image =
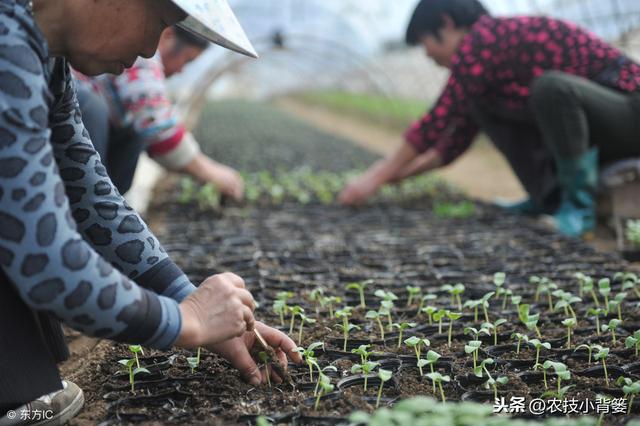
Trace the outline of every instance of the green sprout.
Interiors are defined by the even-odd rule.
[[[549,350],[551,349],[551,344],[547,342],[542,342],[538,339],[531,339],[530,341],[529,339],[529,344],[533,345],[536,350],[536,354],[535,365],[539,365],[540,352],[542,348]],[[534,365],[534,370],[536,370],[535,366]]]
[[[554,313],[554,307],[552,297],[552,292],[558,289],[557,285],[545,277],[531,276],[529,282],[536,285],[535,302],[539,302],[540,295],[545,294],[547,295],[547,299],[549,310]]]
[[[439,310],[435,307],[431,306],[427,306],[423,308],[422,307],[421,312],[427,314],[428,318],[429,325],[432,325],[433,323],[433,315]]]
[[[526,344],[529,340],[528,336],[525,334],[519,333],[515,332],[517,333],[512,333],[511,338],[517,340],[517,348],[516,353],[518,354],[520,353],[521,343],[524,341]]]
[[[482,342],[478,340],[471,340],[464,346],[465,353],[473,355],[472,356],[474,369],[477,367],[478,353],[480,346],[481,348]]]
[[[576,348],[574,351],[575,352],[581,349],[586,349],[588,353],[588,364],[591,364],[592,362],[592,357],[593,349],[599,345],[582,344],[577,347]]]
[[[302,341],[302,336],[303,328],[305,323],[311,324],[315,324],[317,320],[308,317],[302,313],[299,314],[301,322],[300,323],[298,337],[298,345],[300,345]]]
[[[462,313],[457,313],[446,311],[445,314],[449,321],[448,335],[448,339],[447,341],[448,347],[451,347],[452,341],[452,334],[454,321],[458,320],[462,317]]]
[[[628,219],[626,223],[625,234],[626,239],[630,242],[631,246],[635,248],[640,248],[640,220]]]
[[[608,324],[603,324],[602,327],[602,331],[605,332],[609,331],[611,334],[612,339],[612,343],[614,346],[617,342],[616,335],[616,330],[622,323],[623,322],[616,318],[617,319],[611,319]]]
[[[606,316],[605,310],[601,308],[595,307],[597,308],[589,308],[587,312],[587,315],[595,317],[596,325],[596,330],[598,337],[601,333],[600,320],[598,319],[602,316]]]
[[[351,354],[352,353],[360,355],[361,363],[363,364],[367,362],[372,353],[368,350],[371,348],[371,345],[361,345],[357,348],[351,350]]]
[[[362,328],[349,322],[349,318],[352,314],[352,307],[346,307],[342,309],[335,312],[337,318],[342,318],[343,322],[340,324],[338,324],[335,326],[342,330],[344,338],[344,343],[343,349],[346,353],[349,334],[353,329],[359,330]]]
[[[398,300],[398,298],[395,294],[391,292],[387,292],[383,290],[378,290],[374,293],[376,297],[382,298],[381,304],[381,308],[379,310],[379,312],[387,316],[388,320],[388,330],[391,331],[393,330],[393,319],[392,321],[391,313],[394,307],[394,302]]]
[[[380,312],[379,311],[369,310],[366,314],[365,319],[375,320],[379,328],[380,332],[380,336],[381,340],[384,340],[385,336],[384,326],[383,325],[381,321],[382,316]]]
[[[621,281],[623,285],[622,286],[622,290],[625,291],[629,290],[633,290],[636,296],[636,297],[640,299],[640,290],[638,287],[639,282],[637,274],[632,273],[618,272],[614,276],[614,281]]]
[[[334,317],[334,306],[343,302],[341,297],[334,296],[330,296],[328,297],[324,297],[321,299],[321,303],[322,307],[327,306],[329,310],[330,319]]]
[[[331,384],[331,379],[327,376],[321,373],[319,377],[318,386],[319,384],[319,393],[318,391],[315,403],[314,408],[317,412],[321,397],[333,391],[335,386]]]
[[[577,322],[577,317],[575,312],[571,305],[582,302],[582,298],[574,296],[570,293],[562,290],[557,290],[553,292],[554,296],[560,299],[555,305],[555,309],[564,309],[565,317],[571,315]]]
[[[284,327],[285,323],[284,317],[287,312],[287,309],[286,302],[282,300],[275,300],[272,305],[272,308],[274,312],[275,313],[279,316],[282,327],[283,325]]]
[[[206,183],[208,184],[203,185],[197,193],[196,198],[198,205],[201,210],[204,210],[209,208],[214,209],[218,209],[220,206],[220,194],[216,186],[211,183]]]
[[[366,305],[365,301],[364,292],[365,288],[370,285],[375,281],[371,280],[365,280],[367,281],[349,283],[346,287],[346,290],[355,290],[358,292],[360,299],[360,306],[362,309],[366,309]]]
[[[489,304],[489,300],[494,296],[495,292],[488,292],[479,300],[481,300],[481,304],[486,323],[489,323],[490,321],[488,314]]]
[[[324,349],[324,342],[315,342],[310,344],[306,349],[302,347],[297,347],[294,351],[300,354],[303,358],[309,369],[310,381],[313,381],[313,367],[315,366],[320,371],[318,367],[317,360],[315,355],[315,351],[319,348]]]
[[[541,338],[541,334],[539,329],[537,325],[539,320],[540,314],[530,314],[530,304],[523,304],[519,306],[519,319],[525,326],[529,330],[534,330],[538,338]]]
[[[621,309],[623,301],[627,297],[627,293],[625,292],[621,292],[616,295],[614,299],[609,301],[609,304],[607,308],[608,311],[617,311],[618,320],[623,321]]]
[[[148,369],[139,367],[135,368],[134,367],[136,364],[136,358],[129,359],[122,359],[117,362],[126,367],[129,375],[129,381],[131,385],[131,392],[135,392],[135,376],[139,374],[150,374],[150,371]]]
[[[421,378],[423,375],[422,370],[424,366],[429,366],[431,373],[435,373],[435,366],[441,357],[441,355],[433,350],[429,350],[427,354],[427,359],[419,359],[417,364],[420,371]],[[436,385],[433,381],[433,392],[435,395],[436,389]]]
[[[451,378],[447,375],[443,375],[437,372],[433,372],[435,373],[430,373],[426,375],[434,384],[438,386],[440,393],[443,404],[444,402],[445,404],[446,400],[442,384],[444,382],[450,382]]]
[[[494,344],[495,345],[499,344],[498,343],[498,328],[502,325],[507,323],[507,319],[498,319],[493,323],[487,322],[482,324],[482,328],[485,328],[489,330],[493,330]]]
[[[424,312],[423,309],[425,307],[425,303],[429,301],[431,301],[437,299],[437,295],[433,294],[426,294],[420,298],[420,303],[417,311],[417,315],[419,315]]]
[[[431,342],[427,339],[421,338],[415,337],[417,336],[412,336],[404,341],[408,348],[413,348],[418,362],[421,360],[421,352],[422,346],[429,347]],[[420,372],[420,376],[424,375],[423,374],[422,367],[418,366]]]
[[[178,203],[182,204],[186,204],[190,203],[193,198],[195,197],[196,193],[196,186],[194,182],[191,178],[187,177],[180,178],[180,194],[178,198]]]
[[[322,305],[322,301],[325,296],[324,295],[325,289],[321,287],[317,287],[309,293],[309,300],[315,304],[316,310],[316,315],[320,315],[320,308]]]
[[[296,317],[304,313],[304,309],[297,305],[292,307],[289,310],[291,314],[290,325],[289,334],[293,334],[293,333],[295,322]]]
[[[451,297],[451,306],[457,306],[458,310],[462,310],[462,305],[461,296],[465,290],[465,286],[460,283],[453,285],[448,284],[441,286],[441,290],[449,293]]]
[[[478,300],[468,300],[464,303],[463,308],[468,308],[473,309],[474,313],[474,322],[478,323],[478,318],[479,308],[482,304],[484,302],[480,299],[476,299]]]
[[[388,370],[383,369],[379,369],[378,372],[378,377],[380,380],[380,385],[377,397],[376,404],[376,408],[380,407],[379,406],[382,394],[382,389],[383,391],[384,384],[392,378],[392,372]]]
[[[129,345],[129,351],[133,353],[135,360],[137,369],[138,368],[140,368],[139,358],[138,355],[139,353],[143,355],[144,355],[144,351],[140,345]]]
[[[635,348],[635,356],[637,357],[639,353],[640,343],[640,330],[636,330],[632,336],[628,336],[625,341],[625,347],[628,348]]]
[[[474,375],[481,378],[482,378],[486,372],[487,381],[484,384],[485,389],[493,389],[494,393],[494,398],[497,399],[498,397],[498,389],[497,391],[498,384],[502,385],[506,385],[509,380],[507,376],[501,376],[494,379],[491,375],[489,371],[486,366],[494,364],[495,360],[489,358],[482,361],[481,364],[474,369]]]
[[[322,376],[328,371],[336,372],[339,370],[334,366],[330,365],[321,369],[316,366],[319,372],[318,380],[316,384],[316,386],[314,390],[314,396],[317,396],[320,389],[321,384],[322,380]]]
[[[580,272],[578,272],[573,275],[579,281],[579,293],[580,297],[584,297],[584,294],[590,294],[597,308],[600,306],[599,300],[596,293],[595,294],[594,283],[593,278],[590,277]]]
[[[268,386],[271,387],[269,364],[271,363],[271,358],[267,352],[261,351],[258,354],[259,359],[261,360],[264,366],[265,372],[267,379]]]
[[[616,382],[617,386],[623,385],[623,390],[624,394],[627,399],[627,415],[630,415],[631,409],[635,398],[640,392],[640,381],[633,382],[630,378],[627,378],[620,376]]]
[[[377,362],[367,361],[362,364],[354,364],[351,370],[352,374],[362,373],[364,377],[364,390],[366,393],[368,385],[368,375],[374,371],[380,364]]]
[[[568,328],[567,329],[567,349],[571,349],[571,335],[572,329],[576,327],[577,325],[577,320],[574,318],[567,318],[562,321],[562,325],[563,325]]]
[[[571,374],[567,366],[560,362],[546,361],[543,365],[543,372],[547,372],[545,371],[552,367],[556,375],[557,391],[555,392],[549,391],[545,392],[542,396],[544,397],[549,396],[554,396],[559,399],[563,399],[566,394],[568,390],[576,385],[562,387],[562,381],[570,380]]]
[[[405,288],[406,288],[408,295],[407,303],[407,307],[408,307],[412,306],[414,300],[419,299],[421,296],[421,289],[420,287],[412,286],[407,285]]]
[[[609,300],[608,298],[611,292],[610,279],[606,278],[605,278],[598,280],[598,291],[604,298],[604,306],[608,314]]]
[[[609,353],[609,348],[602,347],[601,345],[594,345],[594,347],[597,351],[594,356],[595,361],[596,360],[600,360],[602,363],[604,369],[605,379],[607,387],[610,385],[607,368],[606,363],[606,358],[608,357]]]
[[[394,322],[393,327],[398,329],[399,333],[397,347],[400,348],[402,344],[404,330],[415,327],[418,324],[414,323],[408,323],[404,322],[399,324],[395,323]]]
[[[202,348],[198,347],[196,357],[187,357],[187,362],[191,369],[192,375],[198,367],[199,367],[201,359],[201,349]]]

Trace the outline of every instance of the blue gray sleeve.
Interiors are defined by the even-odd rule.
[[[36,310],[49,311],[72,327],[91,335],[164,349],[170,347],[177,338],[181,328],[181,318],[177,302],[172,298],[159,295],[136,284],[125,275],[133,275],[134,265],[121,265],[125,274],[118,271],[85,240],[77,228],[70,204],[77,205],[80,201],[76,192],[82,192],[82,185],[91,182],[83,177],[96,173],[100,166],[95,154],[89,155],[90,142],[80,142],[72,133],[83,131],[78,112],[64,107],[75,104],[75,96],[69,87],[61,95],[46,82],[46,56],[34,47],[32,38],[19,21],[5,14],[0,15],[0,38],[0,266],[10,279],[25,303]],[[140,277],[152,281],[155,274],[161,274],[163,269],[174,270],[165,256],[155,262],[157,269],[153,271],[153,265],[140,270]],[[127,258],[138,252],[126,246],[123,238],[113,250]],[[106,214],[112,207],[93,205],[95,215]],[[60,155],[67,157],[59,169],[57,161]],[[119,210],[124,207],[113,198],[105,202],[114,202]],[[77,186],[65,185],[65,181],[80,182]],[[56,123],[55,131],[50,131],[49,124]],[[128,213],[121,218],[133,216],[131,211],[124,208]],[[141,250],[140,258],[151,251]],[[76,166],[74,171],[67,170],[72,163]],[[132,217],[126,223],[136,226]],[[174,281],[181,279],[176,271]],[[156,250],[161,250],[154,239]]]

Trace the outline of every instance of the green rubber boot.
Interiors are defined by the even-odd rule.
[[[595,229],[596,222],[595,213],[595,198],[598,176],[598,148],[591,148],[583,155],[573,159],[561,158],[557,160],[559,182],[563,190],[563,197],[561,205],[553,216],[557,230],[563,234],[572,237],[581,237]]]
[[[525,199],[520,201],[515,202],[511,202],[499,200],[494,201],[494,204],[509,213],[520,215],[532,216],[536,216],[544,213],[543,209],[537,206],[529,197]]]

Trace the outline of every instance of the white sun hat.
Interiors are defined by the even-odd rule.
[[[187,30],[203,37],[211,42],[234,51],[255,58],[259,57],[256,52],[226,0],[171,0],[189,16],[177,25]]]

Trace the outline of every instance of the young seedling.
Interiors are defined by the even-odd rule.
[[[298,338],[298,345],[301,345],[303,328],[305,323],[311,324],[315,324],[316,320],[306,316],[305,314],[301,313],[299,314],[300,318],[300,322]]]
[[[490,321],[488,314],[488,310],[490,306],[489,301],[493,296],[494,296],[495,292],[487,292],[481,299],[481,304],[486,323],[489,323]]]
[[[320,308],[322,305],[322,300],[325,296],[324,295],[325,289],[321,287],[317,287],[309,293],[309,300],[314,303],[314,304],[316,308],[316,315],[319,316],[320,314]]]
[[[521,343],[523,342],[528,343],[529,339],[527,335],[526,334],[516,333],[518,332],[511,334],[511,338],[517,340],[517,348],[516,353],[518,354],[520,353]]]
[[[555,305],[555,309],[564,309],[565,317],[571,315],[577,322],[577,317],[575,312],[571,305],[582,302],[582,299],[562,290],[557,290],[552,294],[556,297],[560,299]]]
[[[553,291],[558,289],[557,285],[547,278],[534,276],[530,278],[530,283],[536,284],[536,288],[535,299],[536,303],[539,302],[541,294],[546,294],[547,296],[548,307],[551,312],[554,312],[554,308],[552,296]]]
[[[477,367],[478,353],[480,346],[481,348],[482,342],[478,340],[471,340],[464,346],[465,353],[473,355],[472,356],[473,362],[473,366],[474,370]]]
[[[607,278],[603,278],[598,281],[598,293],[604,297],[604,307],[608,315],[609,303],[609,299],[608,299],[611,292],[610,281],[611,280]]]
[[[434,384],[438,386],[440,393],[442,401],[444,404],[446,401],[445,395],[444,393],[442,383],[445,382],[450,382],[450,377],[447,375],[443,375],[437,372],[433,372],[435,373],[430,373],[426,375]]]
[[[388,370],[383,369],[379,369],[378,372],[378,377],[380,380],[380,385],[377,397],[376,404],[376,410],[379,406],[384,386],[384,384],[392,378],[392,372]]]
[[[202,348],[198,347],[196,357],[187,357],[187,362],[191,369],[191,373],[194,374],[195,371],[199,366],[201,359],[201,349]]]
[[[324,308],[324,306],[328,307],[329,311],[330,318],[334,318],[334,306],[339,304],[343,302],[341,297],[333,296],[328,296],[330,297],[325,297],[321,299],[322,301],[321,303]]]
[[[359,330],[362,328],[349,322],[349,318],[352,314],[352,307],[346,307],[342,309],[335,312],[337,318],[342,318],[343,322],[340,324],[335,325],[342,330],[344,338],[344,342],[343,351],[346,352],[347,348],[349,334],[353,329]]]
[[[366,306],[364,294],[365,288],[373,283],[373,280],[365,280],[367,281],[349,283],[346,287],[346,290],[355,290],[358,292],[360,300],[360,306],[362,309],[366,309]]]
[[[539,365],[540,352],[542,348],[549,350],[551,349],[551,344],[547,342],[541,342],[540,340],[536,339],[531,339],[530,341],[529,339],[529,344],[533,345],[536,350],[536,354],[535,365]],[[536,370],[535,366],[534,365],[534,370]]]
[[[196,198],[198,205],[201,210],[210,209],[218,209],[220,206],[220,194],[216,186],[210,183],[206,183],[208,184],[203,185],[197,193]]]
[[[604,371],[605,376],[605,380],[607,387],[610,385],[607,368],[606,363],[606,359],[608,356],[609,352],[609,348],[605,348],[599,345],[594,345],[594,347],[597,351],[594,356],[594,358],[597,362],[599,359],[602,363]]]
[[[371,345],[361,345],[357,348],[351,350],[352,353],[360,355],[360,360],[361,364],[362,364],[366,363],[373,352],[369,351],[371,347]]]
[[[417,315],[419,315],[424,312],[425,304],[427,302],[437,299],[437,296],[434,294],[426,294],[420,298],[420,303],[417,311]]]
[[[143,355],[144,355],[144,351],[140,345],[129,345],[129,351],[133,353],[135,360],[137,369],[138,368],[140,368],[139,358],[138,355],[139,353]]]
[[[562,381],[570,380],[571,374],[567,366],[560,362],[546,361],[543,365],[543,372],[547,372],[545,371],[552,367],[556,375],[557,388],[557,392],[548,391],[543,394],[542,397],[550,396],[554,396],[559,399],[564,399],[566,392],[570,389],[576,385],[573,385],[562,387]]]
[[[315,400],[314,410],[318,411],[318,408],[321,397],[333,391],[335,386],[331,384],[331,379],[327,376],[323,374],[320,374],[318,383],[319,387],[319,391],[317,393],[316,402]]]
[[[574,329],[577,325],[577,321],[576,319],[572,317],[573,318],[568,318],[562,321],[562,325],[563,325],[568,328],[567,329],[567,349],[571,349],[571,337],[572,329]]]
[[[489,330],[493,330],[494,344],[495,345],[497,345],[498,339],[498,328],[502,325],[508,322],[507,321],[506,319],[499,319],[494,323],[489,323],[491,322],[483,323],[481,328],[485,328]]]
[[[287,309],[286,302],[282,300],[275,300],[272,305],[272,310],[279,316],[280,320],[282,326],[285,326],[285,319],[284,319],[286,312]]]
[[[117,361],[122,365],[126,367],[129,375],[129,381],[131,385],[131,392],[135,392],[135,376],[142,373],[146,374],[150,374],[149,370],[145,368],[139,368],[141,367],[134,368],[134,365],[136,365],[136,358],[129,359],[124,359]]]
[[[494,379],[491,375],[486,366],[494,364],[494,359],[489,358],[482,361],[480,365],[474,369],[474,374],[478,377],[482,378],[486,372],[487,381],[484,384],[485,389],[493,389],[494,393],[494,398],[497,399],[498,397],[498,384],[503,385],[507,384],[509,380],[507,376],[501,376]]]
[[[401,347],[402,343],[404,330],[415,327],[418,324],[414,323],[408,323],[404,322],[399,324],[395,323],[394,322],[393,327],[398,329],[399,331],[398,341],[397,346],[398,350]]]
[[[616,332],[617,328],[623,323],[618,319],[611,319],[608,324],[603,324],[602,327],[602,331],[605,332],[609,331],[611,334],[612,339],[612,343],[614,346],[617,342],[616,336]]]
[[[623,285],[622,286],[623,291],[631,290],[635,293],[636,297],[640,299],[640,290],[638,287],[639,282],[637,274],[632,273],[626,273],[620,272],[615,274],[614,281],[621,281]]]
[[[385,336],[385,332],[384,327],[381,321],[381,319],[383,316],[380,312],[372,310],[369,310],[366,314],[365,319],[375,320],[379,328],[380,332],[380,336],[381,340],[384,340]]]
[[[433,314],[433,319],[438,322],[438,333],[441,334],[443,333],[442,325],[442,321],[446,315],[449,311],[447,310],[441,309],[439,310]]]
[[[390,292],[386,292],[383,290],[378,290],[375,292],[375,296],[381,298],[381,307],[379,310],[379,312],[387,316],[388,322],[388,330],[391,331],[393,330],[393,319],[392,321],[391,313],[394,307],[394,303],[399,299],[394,293]]]
[[[624,300],[627,296],[627,292],[621,292],[616,295],[614,299],[609,301],[608,311],[610,312],[613,311],[617,311],[618,320],[623,321],[621,309]]]
[[[633,335],[626,338],[625,343],[625,347],[630,349],[631,348],[635,348],[635,356],[638,357],[640,345],[640,330],[636,330]]]
[[[585,294],[590,294],[596,307],[600,306],[599,300],[596,293],[595,294],[594,283],[593,278],[590,277],[580,272],[573,275],[579,281],[580,297],[584,297]]]
[[[296,317],[304,313],[304,309],[297,305],[292,307],[289,310],[291,314],[290,325],[289,334],[293,334],[293,333],[295,322]]]
[[[319,348],[324,349],[324,342],[315,342],[311,344],[306,348],[301,347],[297,347],[294,351],[299,353],[303,358],[309,369],[310,381],[313,381],[313,368],[316,367],[320,373],[320,369],[318,368],[317,359],[315,355],[315,351]]]
[[[519,305],[519,317],[520,321],[524,324],[527,329],[535,331],[538,338],[541,338],[541,334],[539,329],[537,325],[538,323],[540,314],[530,314],[530,305],[526,304]]]
[[[264,373],[267,378],[267,382],[269,387],[271,387],[270,374],[269,364],[272,362],[271,358],[267,352],[261,351],[258,354],[259,359],[262,361],[264,368],[265,372]]]
[[[427,314],[428,318],[428,321],[429,325],[433,325],[433,318],[434,314],[439,310],[435,307],[431,306],[427,306],[423,308],[422,307],[421,312]]]
[[[468,300],[464,303],[463,308],[468,308],[473,309],[474,313],[474,322],[477,323],[478,321],[478,314],[479,308],[482,304],[483,303],[481,299],[476,299],[478,300]]]
[[[408,295],[407,303],[407,307],[413,306],[412,305],[415,300],[419,300],[421,297],[421,289],[420,287],[412,286],[407,285],[405,288],[406,288]]]
[[[331,371],[335,373],[339,370],[333,365],[329,365],[321,369],[317,367],[317,368],[319,372],[318,380],[316,384],[316,386],[314,390],[314,396],[317,396],[319,391],[322,379],[322,377],[326,372]]]
[[[603,317],[606,315],[604,309],[596,307],[597,308],[589,308],[587,312],[587,315],[595,317],[596,325],[596,330],[598,337],[601,333],[600,320],[601,315]]]
[[[448,292],[451,297],[451,306],[457,306],[458,310],[462,310],[461,294],[463,294],[465,290],[465,286],[460,283],[453,285],[447,284],[442,286],[440,290]]]
[[[196,186],[193,180],[187,177],[180,178],[180,185],[181,191],[177,201],[181,204],[187,204],[191,202],[194,198],[196,194]]]
[[[588,364],[591,364],[592,362],[592,357],[593,349],[596,348],[597,345],[582,344],[577,347],[576,348],[574,351],[575,352],[581,349],[586,349],[588,353]]]
[[[368,377],[380,364],[377,362],[367,361],[362,364],[354,364],[351,370],[352,374],[362,373],[364,377],[364,390],[366,393],[368,385]]]
[[[620,376],[616,382],[616,385],[621,386],[622,384],[624,394],[627,400],[627,415],[630,415],[631,409],[635,398],[640,392],[640,381],[633,382],[630,378],[627,378]]]
[[[451,347],[452,341],[452,334],[454,321],[455,321],[461,318],[462,314],[461,313],[457,313],[446,311],[445,314],[449,321],[448,335],[448,339],[447,341],[448,347]]]
[[[427,339],[421,338],[415,337],[417,336],[412,336],[404,341],[408,348],[413,348],[416,355],[416,360],[419,362],[421,359],[421,352],[422,346],[429,347],[431,342]],[[419,365],[420,375],[421,377],[423,374],[422,367]]]

